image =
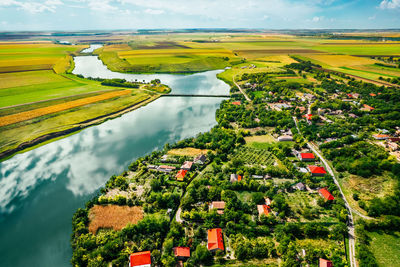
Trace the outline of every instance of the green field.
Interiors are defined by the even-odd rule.
[[[390,266],[400,266],[400,232],[396,232],[391,234],[380,233],[376,232],[372,232],[368,234],[371,238],[370,247],[376,259],[377,259],[378,265],[383,267]]]

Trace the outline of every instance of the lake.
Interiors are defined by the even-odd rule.
[[[168,97],[158,99],[148,105],[117,118],[86,129],[78,133],[15,156],[0,163],[0,266],[38,266],[42,267],[53,266],[70,266],[72,251],[70,247],[71,219],[76,209],[83,206],[113,174],[118,174],[127,169],[128,165],[137,158],[162,148],[167,143],[171,143],[209,130],[216,124],[215,112],[223,98]],[[164,74],[148,75],[115,73],[108,70],[96,56],[75,57],[75,74],[81,74],[86,77],[121,78],[132,81],[137,80],[142,81],[157,78],[171,87],[173,93],[201,94],[228,94],[229,86],[216,78],[217,71],[211,71],[189,75],[174,75]]]

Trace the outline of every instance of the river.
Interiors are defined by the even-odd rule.
[[[73,135],[20,154],[0,163],[0,265],[17,267],[21,266],[70,266],[72,251],[70,247],[71,219],[75,210],[85,204],[105,183],[111,175],[121,173],[135,159],[163,147],[166,142],[171,143],[207,131],[215,125],[215,112],[222,100],[221,98],[168,97],[158,99],[148,105],[120,117],[86,129]],[[75,57],[75,74],[81,74],[85,76],[108,78],[124,78],[128,80],[149,80],[157,78],[171,87],[173,93],[185,93],[228,94],[229,86],[216,78],[217,71],[211,71],[190,75],[146,75],[126,74],[111,72],[94,56]]]

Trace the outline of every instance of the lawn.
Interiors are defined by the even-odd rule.
[[[388,266],[400,266],[400,232],[396,232],[392,234],[389,234],[374,232],[368,234],[371,238],[370,248],[374,255],[377,260],[379,266],[385,267]]]
[[[268,135],[261,135],[249,136],[245,137],[245,140],[247,144],[256,143],[276,143],[277,141],[271,135],[267,134]]]

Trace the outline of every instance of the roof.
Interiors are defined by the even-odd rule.
[[[177,168],[173,166],[164,165],[160,165],[159,168],[166,169],[172,169],[170,170],[175,169]]]
[[[332,261],[320,258],[319,261],[319,267],[333,267],[333,265]]]
[[[224,209],[225,207],[225,202],[223,201],[214,201],[211,203],[212,207],[213,208],[220,209]]]
[[[145,252],[140,252],[134,253],[130,255],[130,267],[139,266],[146,266],[146,265],[150,266],[151,264],[151,255],[150,251],[143,251]]]
[[[390,141],[395,142],[400,142],[400,137],[393,137],[389,138]]]
[[[308,168],[311,173],[316,174],[325,174],[327,173],[324,167],[319,166],[309,165]]]
[[[364,104],[363,107],[370,110],[373,110],[376,109],[368,105]]]
[[[223,229],[219,228],[208,229],[208,241],[207,246],[208,250],[212,250],[219,249],[224,250],[223,239],[222,234],[222,230]]]
[[[271,211],[271,210],[270,206],[266,205],[257,205],[258,212],[260,216],[263,214],[267,216]]]
[[[181,167],[181,169],[191,169],[191,168],[193,164],[193,162],[189,161],[185,161]]]
[[[302,116],[304,117],[308,120],[312,120],[311,119],[313,115],[311,114],[307,114]]]
[[[371,93],[368,95],[372,96],[376,96],[376,94],[375,93]]]
[[[295,185],[298,189],[305,189],[305,185],[302,183],[300,182]]]
[[[300,155],[302,159],[315,159],[315,157],[313,153],[301,153]]]
[[[185,176],[188,171],[186,170],[179,170],[176,176],[177,180],[182,181],[183,181],[183,180]]]
[[[231,103],[234,105],[241,105],[241,102],[239,101],[235,101]]]
[[[242,176],[240,175],[235,174],[231,174],[230,180],[233,181],[241,181],[242,180]]]
[[[190,248],[188,247],[174,247],[173,249],[175,257],[190,257]]]
[[[195,161],[200,161],[204,163],[205,162],[207,158],[204,154],[201,154],[197,156],[196,157],[194,160]]]
[[[383,139],[387,139],[391,137],[391,136],[384,134],[374,134],[373,137],[376,138]]]
[[[327,200],[334,200],[334,198],[329,191],[325,188],[321,188],[320,190],[319,188],[319,193]]]

